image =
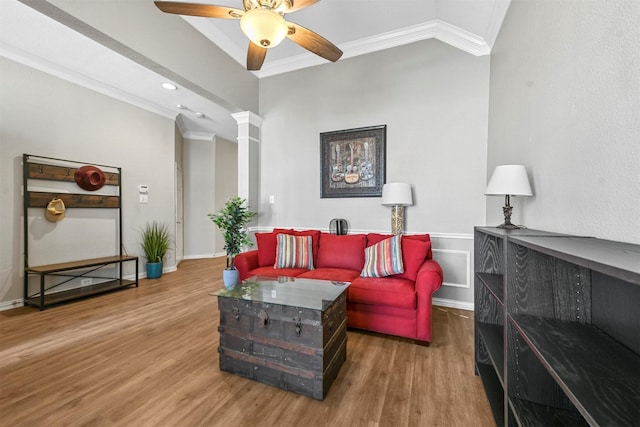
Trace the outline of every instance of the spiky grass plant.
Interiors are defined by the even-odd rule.
[[[142,240],[141,244],[148,262],[152,263],[157,262],[162,262],[169,248],[170,242],[168,227],[164,224],[160,224],[155,221],[149,224],[149,222],[142,231]]]

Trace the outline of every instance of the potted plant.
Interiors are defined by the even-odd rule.
[[[235,268],[234,261],[235,256],[241,252],[243,246],[252,246],[252,242],[248,237],[246,226],[257,213],[251,212],[245,204],[246,200],[236,196],[229,199],[224,206],[219,211],[208,216],[223,233],[225,243],[224,247],[227,257],[227,266],[223,273],[223,279],[226,289],[232,289],[238,282],[238,272]]]
[[[142,231],[142,240],[141,245],[147,259],[146,269],[147,273],[147,278],[157,278],[161,277],[163,268],[163,260],[169,247],[170,242],[167,224],[160,224],[154,221],[153,223],[147,223],[145,227]]]

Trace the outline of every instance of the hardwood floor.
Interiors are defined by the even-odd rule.
[[[155,280],[141,280],[141,286],[51,308],[42,312],[26,307],[0,312],[0,426],[238,426],[489,426],[495,424],[479,378],[473,374],[473,324],[471,312],[434,307],[433,341],[429,347],[418,346],[409,340],[358,331],[348,331],[347,360],[324,401],[317,401],[223,372],[218,369],[217,299],[208,294],[222,286],[223,259],[183,261],[176,272]]]

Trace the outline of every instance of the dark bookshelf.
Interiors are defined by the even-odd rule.
[[[526,229],[506,230],[488,227],[475,227],[475,349],[476,372],[481,376],[497,425],[538,426],[607,426],[640,425],[640,309],[640,245]]]

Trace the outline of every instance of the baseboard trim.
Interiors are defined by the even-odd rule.
[[[164,274],[173,272],[177,271],[177,268],[178,267],[175,266],[171,267],[163,268],[162,273]],[[146,272],[146,268],[143,268],[141,272],[139,272],[139,279],[143,279],[147,277]],[[135,275],[130,275],[125,277],[126,279],[131,280],[135,280]]]
[[[24,306],[24,299],[20,298],[21,299],[17,299],[10,301],[8,301],[0,302],[0,311],[3,311],[12,309]]]
[[[435,305],[444,307],[474,311],[474,304],[471,302],[466,302],[448,299],[442,298],[435,298],[435,296],[432,300],[432,304]]]
[[[225,257],[227,253],[223,252],[220,252],[211,254],[189,255],[184,255],[183,260],[204,259],[212,258]]]

